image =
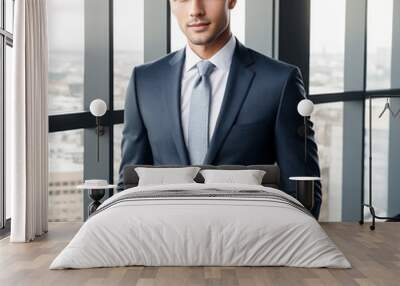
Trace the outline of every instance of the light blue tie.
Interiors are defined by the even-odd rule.
[[[212,70],[215,66],[211,62],[202,60],[197,64],[198,76],[195,81],[191,97],[189,120],[188,143],[188,147],[191,164],[194,165],[202,164],[208,149],[209,133],[209,113],[211,97],[211,85],[209,77]]]

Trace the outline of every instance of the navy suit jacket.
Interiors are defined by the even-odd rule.
[[[295,197],[295,183],[289,180],[289,176],[320,176],[317,148],[314,138],[313,123],[307,118],[307,128],[308,132],[307,143],[308,154],[306,167],[304,159],[304,125],[304,118],[297,113],[297,103],[306,97],[300,70],[296,67],[270,58],[246,47],[237,40],[226,88],[220,112],[204,163],[213,165],[232,164],[244,165],[277,163],[281,172],[281,189]],[[125,103],[123,137],[121,145],[122,151],[122,159],[120,167],[118,189],[123,190],[123,169],[125,165],[138,164],[163,165],[168,164],[191,165],[183,135],[181,124],[180,99],[181,76],[185,60],[185,50],[181,49],[157,60],[134,68],[128,86]],[[322,197],[320,181],[315,184],[315,206],[311,212],[318,219]]]

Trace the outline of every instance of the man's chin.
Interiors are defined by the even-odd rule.
[[[196,36],[188,37],[188,41],[189,40],[191,44],[196,45],[205,45],[209,44],[213,41],[213,37],[211,36],[206,35],[202,36]]]

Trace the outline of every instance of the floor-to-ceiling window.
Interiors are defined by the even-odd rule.
[[[93,18],[85,19],[85,15],[92,15],[93,10],[89,9],[84,0],[65,1],[61,0],[48,0],[49,46],[49,118],[50,122],[49,149],[49,221],[82,221],[84,217],[84,192],[75,188],[85,180],[85,158],[95,153],[85,149],[85,129],[92,129],[96,127],[89,121],[93,118],[85,107],[85,97],[90,95],[85,94],[85,55],[96,52],[90,49],[91,42],[85,40],[92,35],[85,34],[85,29]],[[107,0],[88,4],[106,8],[109,18],[100,20],[109,24],[110,30],[102,31],[110,37],[112,50],[108,67],[112,76],[112,89],[104,92],[113,100],[113,108],[115,112],[110,114],[114,121],[121,116],[124,105],[127,85],[134,66],[143,63],[143,32],[144,0],[125,0],[111,1]],[[112,156],[115,158],[113,168],[117,175],[120,161],[120,153],[121,131],[117,128],[121,125],[115,125],[113,149]],[[110,48],[98,45],[93,48],[101,50]],[[90,154],[85,156],[85,152]]]
[[[49,204],[48,217],[49,221],[82,221],[83,217],[83,199],[82,190],[79,190],[75,187],[83,182],[83,130],[72,130],[70,131],[57,132],[49,134],[49,196],[48,200]]]
[[[143,49],[144,45],[144,0],[118,0],[114,2],[113,10],[114,18],[113,16],[114,25],[113,29],[114,35],[113,51],[114,59],[114,109],[123,109],[128,81],[134,66],[142,64],[144,60],[144,53]]]
[[[387,212],[389,196],[388,176],[391,157],[389,153],[389,140],[396,141],[395,137],[390,139],[390,112],[379,116],[391,97],[399,96],[399,92],[393,87],[392,60],[393,47],[392,42],[399,30],[394,30],[394,0],[381,1],[377,0],[354,1],[346,0],[311,0],[310,15],[310,96],[317,104],[313,117],[316,127],[316,135],[320,150],[323,192],[325,196],[321,214],[323,220],[341,220],[342,215],[355,220],[357,216],[351,208],[358,209],[362,203],[361,194],[364,193],[364,202],[369,203],[369,149],[370,143],[369,118],[369,97],[372,96],[372,175],[373,205],[378,215],[385,216]],[[371,218],[369,208],[365,205],[360,213],[364,213],[367,220]],[[358,194],[350,205],[347,200],[352,197],[342,194],[351,192]],[[361,181],[356,190],[349,188],[354,181]],[[348,129],[345,138],[343,130],[347,125],[361,129]],[[363,156],[359,157],[350,150],[362,150]],[[363,123],[359,125],[350,122],[346,122],[345,118]],[[343,169],[343,164],[356,167]],[[362,174],[360,178],[349,173]]]
[[[321,182],[323,194],[323,199],[320,212],[320,221],[341,221],[342,183],[342,166],[343,162],[342,158],[343,140],[343,102],[336,102],[334,103],[317,104],[311,117],[311,119],[314,123],[315,136],[318,147],[318,151],[321,174]]]
[[[369,0],[368,5],[368,9],[367,26],[368,30],[367,53],[367,69],[366,86],[368,90],[390,89],[391,85],[391,68],[393,13],[393,0],[387,0],[383,1],[375,0]],[[391,101],[389,97],[387,98],[372,99],[372,166],[372,179],[373,201],[376,208],[376,213],[381,216],[386,216],[388,208],[388,178],[389,154],[389,122],[391,114],[388,109],[386,113],[381,114],[384,109],[386,103]],[[364,181],[366,202],[369,198],[369,144],[370,146],[369,137],[369,101],[367,101],[365,108],[365,148],[366,152],[364,157],[365,175]],[[365,212],[366,217],[370,217],[369,211],[366,207]]]
[[[311,0],[310,25],[310,94],[317,94],[333,92],[343,92],[344,77],[345,21],[345,0],[329,0],[323,1]]]
[[[367,30],[368,35],[367,40],[367,90],[389,89],[391,86],[390,80],[391,74],[391,63],[393,20],[393,0],[368,0]]]
[[[105,8],[110,14],[95,21],[111,28],[100,31],[110,37],[109,45],[90,46],[85,50],[84,40],[93,36],[86,29],[85,16],[96,17],[92,11],[85,9],[84,0],[48,0],[50,49],[49,76],[49,97],[50,139],[49,158],[50,162],[49,201],[50,220],[82,220],[82,193],[76,190],[76,185],[84,180],[84,170],[88,164],[85,160],[85,131],[95,127],[90,114],[85,106],[85,97],[94,95],[85,94],[85,55],[106,49],[110,54],[109,69],[111,88],[103,92],[112,100],[112,109],[108,112],[106,122],[112,133],[110,140],[103,143],[110,147],[111,174],[109,180],[116,182],[121,158],[120,150],[123,122],[123,111],[128,81],[134,66],[139,65],[151,58],[161,57],[184,46],[186,42],[171,12],[167,10],[167,1],[121,0],[86,0]],[[345,102],[349,100],[362,104],[369,91],[376,98],[375,89],[387,89],[390,95],[391,45],[393,1],[366,0],[369,6],[367,15],[368,29],[366,63],[366,88],[346,89],[346,83],[351,82],[357,74],[345,76],[347,51],[346,38],[354,27],[347,14],[348,0],[311,0],[309,26],[310,40],[309,87],[310,97],[316,104],[312,117],[315,127],[320,159],[323,193],[323,204],[321,210],[321,220],[341,220],[343,211],[343,181],[347,178],[343,173],[344,157],[343,148],[356,143],[359,149],[363,148],[362,139],[354,143],[344,138],[345,115],[349,112]],[[231,24],[233,32],[243,44],[259,46],[265,45],[265,35],[256,36],[263,31],[245,27],[249,20],[254,26],[254,21],[248,13],[258,7],[265,7],[265,2],[240,0],[231,12]],[[378,119],[376,114],[384,105],[386,98],[374,100],[374,120],[373,127],[374,137],[380,137],[373,142],[373,150],[377,156],[374,167],[375,184],[384,189],[387,170],[381,167],[379,160],[385,160],[387,137],[378,135],[382,132],[388,133],[389,127],[384,118]],[[271,28],[278,33],[279,1],[268,0],[274,15],[269,21],[259,19],[264,24],[269,23]],[[287,45],[291,43],[278,42],[280,36],[274,35],[270,46]],[[373,194],[383,194],[383,203],[377,202],[380,208],[385,209],[385,190]],[[148,49],[156,42],[158,55]],[[147,29],[155,32],[151,37],[144,34]],[[279,24],[291,24],[290,19],[283,19]],[[156,9],[165,9],[165,13],[157,14]],[[295,55],[298,50],[295,46],[291,46]],[[363,120],[366,114],[356,114]],[[364,135],[367,139],[368,124]],[[169,44],[158,47],[164,41]],[[362,168],[362,159],[358,168]],[[246,44],[246,37],[251,40]],[[264,43],[257,43],[258,38]],[[365,173],[364,180],[369,175]]]
[[[83,111],[84,90],[84,0],[48,0],[48,34],[49,38],[48,111],[49,115],[58,115]],[[75,187],[83,182],[83,129],[49,133],[49,152],[48,156],[49,162],[49,221],[82,221],[83,217],[83,192]]]
[[[124,109],[127,85],[132,72],[133,67],[144,63],[144,0],[119,0],[114,2],[113,12],[114,16],[114,25],[113,29],[114,33],[114,45],[113,49],[114,61],[114,110]],[[121,159],[121,151],[122,125],[114,125],[113,147],[114,157],[113,163],[114,169],[114,181],[118,182],[119,166]]]
[[[13,36],[14,4],[14,0],[0,0],[0,57],[1,61],[0,72],[0,229],[7,227],[7,232],[9,227],[9,220],[11,216],[11,197],[10,190],[5,187],[6,181],[6,173],[7,171],[5,159],[6,152],[5,147],[6,143],[5,132],[8,124],[5,121],[5,114],[8,102],[7,97],[9,100],[11,95],[12,73],[13,60],[12,58]]]
[[[59,0],[48,0],[48,25],[49,47],[49,78],[48,96],[49,114],[59,114],[69,112],[83,111],[83,107],[84,61],[84,1],[80,0],[71,0],[67,1]]]
[[[345,0],[333,0],[323,1],[311,0],[310,23],[310,84],[309,89],[311,95],[317,95],[322,93],[343,92],[344,76],[345,7]],[[312,115],[312,119],[315,125],[316,138],[319,150],[319,155],[321,172],[323,196],[323,202],[321,208],[320,219],[328,221],[339,221],[341,218],[342,165],[343,113],[343,104],[339,102],[337,103],[317,104],[315,110]]]
[[[385,98],[372,99],[372,153],[369,153],[369,147],[370,143],[369,138],[369,116],[370,104],[368,100],[366,101],[365,112],[365,143],[364,170],[365,174],[364,181],[364,190],[366,201],[369,200],[369,158],[372,154],[372,180],[373,197],[372,197],[376,210],[377,215],[386,216],[388,208],[388,173],[389,151],[389,120],[391,115],[389,111],[388,111],[379,118],[387,101]],[[367,218],[371,217],[367,207],[364,211]]]

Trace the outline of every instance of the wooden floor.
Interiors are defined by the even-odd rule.
[[[171,286],[188,285],[253,285],[257,286],[266,285],[371,285],[396,286],[400,285],[400,223],[379,222],[375,231],[370,231],[368,225],[361,226],[356,223],[320,223],[349,260],[354,268],[348,270],[338,269],[314,269],[283,267],[132,267],[77,270],[48,270],[48,266],[54,258],[58,254],[80,227],[78,223],[52,223],[48,234],[34,242],[27,244],[10,244],[7,238],[0,241],[0,286],[35,285],[69,286],[82,285],[138,285],[142,286],[163,285]]]

